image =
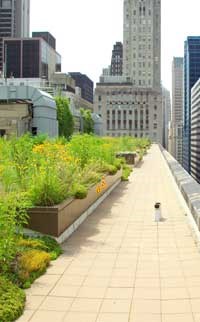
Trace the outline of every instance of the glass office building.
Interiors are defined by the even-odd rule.
[[[189,36],[185,42],[184,55],[184,100],[183,123],[183,166],[190,174],[191,168],[190,162],[191,156],[191,148],[190,144],[191,138],[191,90],[196,82],[200,77],[200,36]]]
[[[3,38],[6,37],[29,37],[30,17],[30,0],[0,0],[0,72],[2,75],[4,69],[3,62]]]
[[[45,41],[41,38],[22,38],[18,39],[6,38],[4,40],[4,58],[6,69],[6,74],[7,78],[13,77],[16,78],[43,78],[47,80],[50,80],[53,74],[61,71],[61,56]]]

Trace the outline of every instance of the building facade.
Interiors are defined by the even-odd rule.
[[[175,57],[173,58],[172,67],[172,125],[171,123],[172,130],[172,134],[171,141],[172,139],[171,148],[171,153],[178,162],[182,164],[182,152],[183,146],[182,142],[183,138],[183,74],[184,76],[183,69],[183,57]]]
[[[118,75],[122,75],[123,73],[123,44],[120,42],[116,42],[116,43],[113,48],[112,54],[111,63],[110,75],[114,76]]]
[[[190,174],[191,148],[190,150],[191,132],[191,90],[194,85],[200,77],[200,36],[189,36],[185,42],[184,55],[184,102],[183,125],[183,166]]]
[[[78,72],[69,72],[70,76],[75,80],[76,87],[79,87],[81,90],[81,97],[89,102],[93,104],[93,98],[94,84],[92,80],[86,75],[82,74]]]
[[[171,100],[170,93],[167,89],[163,87],[162,92],[162,102],[163,120],[163,145],[165,149],[169,151],[169,135],[170,131],[171,113]]]
[[[140,87],[147,87],[160,89],[161,79],[161,0],[155,0],[145,1],[141,0],[124,0],[124,28],[123,51],[124,49],[123,58],[123,65],[124,75],[130,78],[135,86]]]
[[[3,38],[6,37],[29,37],[30,19],[30,0],[1,0],[0,3],[0,71],[2,75],[3,73],[4,68],[3,63]]]
[[[43,38],[55,51],[56,49],[56,40],[52,35],[51,33],[47,32],[32,32],[32,38]]]
[[[95,112],[102,116],[103,122],[104,134],[116,136],[121,135],[131,135],[139,137],[146,136],[157,142],[163,143],[163,124],[162,101],[161,74],[160,75],[161,65],[161,0],[150,0],[146,1],[140,0],[124,0],[123,61],[123,75],[102,75],[95,91]]]
[[[8,78],[12,77],[17,78],[43,78],[47,80],[51,80],[52,75],[56,72],[60,72],[61,66],[61,56],[45,41],[41,38],[5,38],[3,41],[4,52],[5,70],[5,76]]]
[[[159,91],[152,90],[150,94],[149,89],[144,89],[134,88],[131,83],[129,86],[127,83],[115,84],[108,84],[98,83],[97,85],[95,97],[95,113],[102,117],[103,121],[103,134],[107,136],[126,136],[145,137],[149,137],[154,141],[161,141],[163,136],[161,124],[163,124],[162,115],[159,111],[159,107],[162,105],[161,100],[162,98]]]
[[[190,140],[191,148],[191,156],[190,160],[191,166],[191,174],[198,183],[200,183],[200,78],[195,84],[192,89],[191,96],[191,142]]]

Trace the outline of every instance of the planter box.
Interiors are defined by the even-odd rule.
[[[102,185],[98,184],[94,186],[90,189],[86,198],[84,199],[77,199],[71,198],[58,205],[50,207],[36,207],[29,210],[29,221],[28,228],[35,231],[55,237],[59,237],[81,216],[91,207],[90,213],[97,207],[99,203],[95,207],[94,203],[100,198],[111,190],[112,186],[116,185],[121,180],[122,170],[119,170],[115,175],[111,176],[106,176],[104,181]]]
[[[120,158],[121,157],[125,158],[127,164],[130,165],[137,165],[139,161],[139,157],[137,153],[135,152],[130,152],[126,151],[128,152],[118,152],[116,155],[116,157]]]

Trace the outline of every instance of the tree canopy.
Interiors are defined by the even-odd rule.
[[[69,139],[73,133],[74,129],[74,121],[73,116],[70,110],[69,104],[70,104],[68,99],[64,97],[60,96],[59,96],[55,98],[55,99],[57,107],[57,115],[59,127],[59,136],[63,136]]]

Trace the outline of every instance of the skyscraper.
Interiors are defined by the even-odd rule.
[[[123,71],[123,44],[120,42],[116,42],[116,43],[113,47],[111,62],[111,69],[110,71],[111,75],[115,76],[116,75],[122,75]]]
[[[184,57],[184,104],[183,127],[183,166],[190,174],[191,152],[190,142],[191,140],[191,90],[194,85],[200,77],[200,36],[189,36],[185,42]]]
[[[162,90],[162,101],[163,119],[163,145],[166,150],[169,150],[169,131],[171,119],[171,102],[170,91],[163,87]]]
[[[200,139],[200,133],[199,129],[200,119],[200,78],[195,84],[192,89],[191,92],[191,139],[190,144],[191,156],[190,161],[191,167],[190,172],[194,179],[199,183],[200,183],[200,161],[199,157],[200,153],[200,143],[199,145]]]
[[[29,37],[30,14],[30,0],[1,0],[0,3],[0,70],[2,75],[3,69],[3,38],[6,37]]]
[[[161,43],[161,0],[124,0],[124,27],[123,32],[124,36],[123,43],[123,75],[102,75],[95,91],[95,112],[102,116],[104,134],[112,136],[130,135],[140,137],[148,137],[154,141],[163,143],[163,125],[162,102],[161,75],[160,76],[161,64],[161,57],[160,53]]]
[[[172,129],[172,140],[171,151],[172,155],[176,158],[178,162],[182,164],[182,138],[183,116],[183,58],[181,57],[175,57],[173,58],[172,69],[172,125],[171,123]]]
[[[161,82],[161,0],[124,0],[124,34],[123,47],[124,51],[123,58],[123,65],[124,73],[133,83],[133,85],[141,87],[160,88]]]

